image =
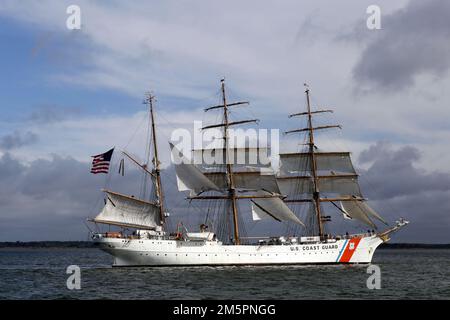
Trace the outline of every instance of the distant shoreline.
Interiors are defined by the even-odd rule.
[[[87,241],[36,241],[26,242],[18,241],[16,242],[0,242],[0,248],[84,248],[88,249],[92,248],[96,248],[93,242]],[[450,244],[434,244],[412,243],[387,243],[380,245],[379,249],[450,249]]]

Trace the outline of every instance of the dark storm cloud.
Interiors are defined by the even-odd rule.
[[[0,241],[33,240],[86,240],[88,230],[84,224],[86,218],[95,216],[101,208],[103,203],[103,196],[100,189],[104,187],[128,194],[139,195],[142,178],[140,174],[131,164],[127,164],[124,178],[117,174],[117,160],[113,163],[108,181],[105,175],[94,175],[89,173],[90,166],[89,162],[81,162],[69,157],[64,157],[53,155],[51,159],[39,159],[32,162],[28,165],[23,164],[8,153],[0,157]],[[167,188],[166,193],[176,206],[184,196],[171,188]],[[170,168],[168,174],[172,173]],[[172,208],[172,203],[168,206]]]
[[[7,151],[36,143],[38,140],[38,135],[32,132],[28,131],[24,133],[20,133],[19,131],[14,131],[13,133],[5,135],[1,137],[0,138],[0,149],[5,150]]]
[[[450,174],[442,172],[427,172],[414,166],[421,156],[419,151],[414,147],[406,146],[397,150],[387,143],[379,142],[362,152],[359,159],[361,163],[371,163],[369,169],[361,172],[361,183],[364,194],[370,199],[377,210],[392,221],[402,216],[410,220],[411,224],[395,237],[400,240],[412,242],[450,242],[448,231],[450,224]]]
[[[95,195],[98,188],[99,180],[89,175],[89,165],[70,158],[64,158],[56,156],[49,160],[36,160],[29,165],[25,165],[7,153],[2,156],[0,160],[0,240],[42,240],[55,238],[56,234],[64,234],[64,229],[69,239],[77,239],[81,232],[85,233],[82,222],[84,217],[88,217],[90,206],[95,205]],[[71,223],[76,218],[80,219],[77,227]],[[53,233],[58,228],[62,229],[57,233]]]
[[[130,163],[126,165],[125,178],[117,174],[117,158],[114,162],[109,179],[104,175],[93,175],[89,173],[90,164],[67,157],[54,156],[48,160],[40,159],[25,165],[6,152],[0,159],[0,241],[61,240],[87,240],[88,231],[84,224],[86,218],[95,216],[103,205],[103,196],[99,189],[106,187],[120,192],[138,195],[142,176]],[[361,153],[360,162],[370,166],[366,171],[361,171],[361,182],[364,195],[368,197],[375,209],[391,222],[402,216],[410,220],[411,224],[395,236],[394,241],[425,242],[450,242],[448,230],[450,223],[450,177],[448,173],[426,172],[413,166],[420,158],[420,153],[414,147],[392,148],[389,144],[379,142]],[[191,230],[195,230],[200,222],[204,221],[206,212],[198,202],[191,205],[185,199],[186,194],[177,191],[173,167],[171,166],[162,172],[168,209],[171,214],[171,224],[181,221]],[[283,225],[273,223],[252,225],[250,233],[265,234],[270,224],[270,232],[279,227],[282,233]],[[242,219],[251,223],[251,215],[246,205],[241,204]]]
[[[381,88],[394,90],[406,88],[414,84],[416,76],[424,74],[440,77],[446,74],[450,66],[450,2],[446,0],[433,0],[425,1],[413,0],[404,8],[386,16],[383,15],[383,8],[381,8],[382,30],[368,30],[363,23],[359,23],[353,36],[354,41],[369,41],[353,71],[354,78],[358,83]],[[348,35],[342,38],[350,39],[352,37]]]
[[[375,199],[387,199],[405,195],[411,196],[419,194],[423,192],[445,191],[450,191],[450,174],[439,172],[427,172],[423,169],[416,168],[414,165],[421,157],[419,150],[411,146],[407,146],[403,147],[398,150],[394,150],[389,143],[379,142],[360,154],[359,162],[364,163],[372,162],[371,166],[365,173],[370,179],[371,184],[376,187],[376,192],[373,197]]]

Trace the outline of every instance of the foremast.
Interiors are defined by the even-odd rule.
[[[312,125],[312,117],[310,105],[309,88],[305,90],[307,102],[308,123],[309,135],[309,151],[311,159],[312,166],[313,180],[314,190],[313,197],[314,205],[317,217],[318,225],[318,231],[321,238],[323,237],[323,224],[321,211],[320,206],[320,201],[318,181],[317,174],[317,165],[315,157],[314,142],[314,129]]]
[[[309,155],[311,163],[311,170],[313,181],[313,198],[315,214],[317,218],[318,228],[318,234],[322,240],[324,236],[324,227],[323,223],[328,220],[327,217],[322,217],[321,206],[321,202],[319,186],[319,182],[317,170],[317,164],[315,152],[316,147],[314,141],[314,131],[317,130],[329,128],[340,128],[340,125],[332,125],[326,126],[314,127],[312,119],[313,118],[313,114],[318,113],[332,112],[332,110],[323,110],[311,111],[310,98],[310,92],[309,87],[305,84],[306,89],[305,90],[307,109],[308,111],[289,115],[289,118],[297,116],[302,116],[306,115],[308,119],[307,124],[307,128],[296,129],[285,132],[287,134],[308,131],[308,143]]]
[[[332,113],[332,110],[311,110],[309,87],[305,84],[307,111],[289,115],[289,118],[299,116],[307,116],[307,127],[288,131],[284,134],[308,132],[308,152],[288,153],[280,153],[280,174],[277,179],[280,185],[281,192],[288,195],[285,203],[313,203],[314,212],[317,220],[317,233],[322,240],[325,235],[324,226],[325,222],[331,221],[331,217],[322,215],[321,202],[328,202],[335,206],[343,215],[347,219],[356,219],[371,227],[376,228],[371,218],[375,218],[386,224],[384,219],[366,204],[366,200],[362,196],[358,181],[358,175],[353,166],[349,152],[328,152],[318,151],[314,139],[314,133],[318,130],[333,128],[341,128],[341,125],[333,125],[313,126],[313,116],[322,113]],[[301,197],[306,194],[311,197]],[[336,202],[340,202],[340,207]]]

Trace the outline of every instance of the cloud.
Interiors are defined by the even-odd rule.
[[[33,240],[86,240],[88,230],[84,224],[85,219],[96,215],[102,207],[103,196],[99,188],[113,188],[117,191],[129,194],[139,195],[141,190],[142,178],[139,172],[128,162],[124,178],[117,174],[117,163],[120,156],[116,154],[116,160],[112,166],[110,176],[89,174],[90,163],[81,162],[69,157],[63,157],[55,155],[50,159],[40,159],[33,161],[29,164],[24,164],[7,152],[0,159],[0,241]],[[173,192],[174,188],[166,188],[172,202],[176,204]],[[177,197],[184,197],[180,193]]]
[[[379,89],[400,90],[413,86],[419,76],[431,76],[435,78],[441,78],[446,75],[450,66],[450,43],[448,39],[450,35],[450,3],[445,0],[432,0],[428,1],[410,1],[406,7],[385,16],[382,13],[382,30],[360,30],[354,33],[354,41],[369,41],[353,69],[353,77],[357,84]]]
[[[69,107],[61,107],[54,105],[44,105],[33,108],[33,110],[27,120],[35,124],[47,124],[61,121],[69,119],[75,116],[79,116],[81,113],[81,108]]]
[[[111,167],[111,174],[107,177],[103,175],[93,175],[89,173],[89,163],[78,161],[70,157],[62,157],[55,155],[50,159],[40,159],[24,164],[7,152],[0,159],[0,241],[31,240],[86,240],[87,230],[83,223],[87,217],[94,217],[102,207],[103,196],[99,189],[104,187],[128,194],[139,195],[142,187],[142,175],[133,165],[127,162],[124,178],[116,173],[121,156],[117,154]],[[418,151],[411,147],[407,147],[395,149],[388,144],[380,142],[363,151],[360,160],[371,164],[369,169],[361,172],[361,181],[363,193],[369,198],[375,209],[391,221],[403,216],[411,221],[410,225],[395,236],[395,241],[424,242],[450,242],[447,230],[450,222],[448,199],[450,195],[450,175],[437,172],[428,174],[412,166],[419,157]],[[186,194],[177,191],[173,165],[163,170],[163,179],[166,198],[166,205],[171,215],[172,228],[180,220],[190,229],[195,230],[209,212],[210,218],[214,223],[218,223],[225,207],[215,206],[216,210],[209,210],[198,202],[190,203],[184,199]],[[246,221],[249,235],[279,232],[285,232],[286,225],[275,223],[253,223],[247,205],[244,201],[240,206],[242,221]],[[341,230],[354,230],[347,224],[334,226]],[[294,209],[300,215],[307,212]]]
[[[15,149],[36,143],[39,139],[38,135],[32,132],[28,131],[24,133],[18,132],[19,131],[14,131],[13,133],[0,137],[0,149],[8,151],[9,150]]]
[[[359,161],[363,163],[371,162],[372,164],[365,174],[370,177],[370,181],[373,187],[377,189],[376,193],[372,196],[375,199],[380,199],[384,200],[400,196],[408,195],[414,197],[424,193],[439,191],[445,192],[450,190],[450,174],[445,172],[428,172],[421,168],[416,167],[414,164],[420,160],[421,154],[417,148],[410,146],[404,146],[396,150],[388,143],[384,142],[379,142],[360,153]]]
[[[106,150],[110,146],[123,147],[143,157],[148,116],[139,112],[142,93],[151,87],[158,97],[158,137],[163,162],[167,163],[167,139],[175,127],[192,128],[192,121],[202,119],[201,107],[217,103],[218,80],[225,75],[231,102],[234,98],[252,101],[250,109],[235,109],[236,115],[241,110],[261,119],[262,127],[278,127],[283,130],[298,127],[294,119],[287,123],[287,114],[305,110],[302,84],[306,80],[311,86],[313,107],[329,106],[336,110],[335,119],[324,118],[330,123],[343,123],[345,131],[338,141],[343,150],[360,151],[373,141],[389,138],[395,147],[374,146],[360,158],[373,176],[379,191],[367,194],[370,198],[388,203],[396,209],[387,211],[392,218],[405,211],[420,212],[434,199],[436,211],[445,212],[446,187],[439,186],[439,173],[431,172],[436,168],[449,168],[449,154],[442,146],[449,138],[448,123],[449,79],[421,87],[419,92],[408,91],[401,95],[386,95],[383,89],[408,88],[421,76],[444,77],[448,69],[447,40],[448,20],[442,18],[449,12],[447,3],[436,1],[412,2],[402,9],[404,2],[381,1],[383,31],[368,31],[365,27],[366,5],[358,0],[342,3],[338,15],[335,7],[312,2],[286,1],[282,4],[267,2],[228,2],[219,6],[215,2],[199,5],[195,2],[113,3],[78,1],[82,11],[82,31],[69,32],[65,27],[66,8],[70,1],[27,3],[5,0],[0,3],[0,15],[18,27],[18,34],[32,39],[27,48],[36,47],[30,58],[39,67],[43,58],[57,62],[54,68],[33,74],[45,87],[35,86],[50,106],[37,109],[22,123],[1,122],[4,133],[19,132],[20,143],[28,131],[38,136],[40,142],[12,148],[14,155],[3,154],[3,187],[6,191],[2,210],[4,226],[24,226],[22,230],[45,230],[44,224],[48,225],[49,235],[56,235],[67,223],[77,235],[81,234],[78,223],[98,189],[87,186],[100,186],[104,181],[86,174],[89,156]],[[61,96],[59,89],[75,88],[104,94],[111,87],[119,95],[136,97],[137,106],[124,106],[119,115],[107,107],[90,111],[89,115],[69,114],[52,98]],[[354,26],[355,19],[364,30],[360,37],[349,37],[356,47],[334,41],[336,32],[346,26]],[[370,95],[356,97],[350,89],[355,83],[381,90]],[[65,99],[68,104],[87,106],[93,103],[76,94]],[[37,210],[42,216],[27,223],[28,215]],[[322,132],[331,149],[336,141]],[[63,171],[70,167],[78,174],[73,177]],[[142,136],[129,145],[130,137]],[[392,183],[387,172],[398,178]],[[294,149],[299,146],[296,138],[291,145]],[[434,230],[423,237],[437,234]],[[193,222],[199,215],[191,215]],[[73,195],[64,194],[73,189]]]
[[[360,179],[363,192],[369,199],[380,213],[385,213],[390,219],[396,219],[402,216],[410,220],[411,224],[397,235],[395,239],[404,239],[408,241],[439,242],[449,242],[448,227],[450,223],[450,204],[448,200],[450,196],[450,173],[436,171],[428,172],[414,165],[421,157],[419,150],[411,146],[395,148],[387,142],[378,142],[362,152],[359,158],[360,163],[369,163],[370,167],[366,170],[362,170]]]

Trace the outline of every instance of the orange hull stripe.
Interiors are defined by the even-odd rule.
[[[342,262],[350,262],[351,258],[353,255],[358,245],[361,240],[361,238],[353,238],[348,242],[346,247],[339,261]]]

